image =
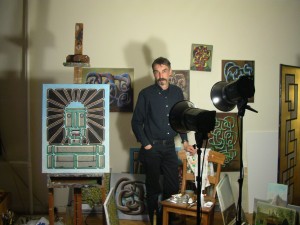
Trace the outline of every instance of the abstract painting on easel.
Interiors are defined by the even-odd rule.
[[[43,91],[42,120],[42,173],[104,173],[109,172],[110,165],[109,164],[109,85],[105,84],[100,85],[72,84],[43,84]]]

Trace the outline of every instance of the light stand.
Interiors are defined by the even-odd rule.
[[[200,168],[201,156],[202,152],[201,148],[203,143],[203,140],[206,140],[206,142],[208,138],[208,134],[206,133],[196,132],[195,134],[195,138],[197,150],[197,160],[198,164],[197,165],[198,173],[196,178],[197,184],[197,223],[195,224],[200,225],[201,223],[201,218],[200,214],[201,210],[201,202],[202,184],[202,176],[203,168],[201,171]],[[205,152],[204,155],[205,157]]]
[[[237,79],[233,81],[228,83],[224,81],[217,82],[211,89],[211,99],[216,108],[222,111],[227,112],[232,110],[237,105],[238,109],[239,123],[240,124],[239,131],[240,156],[240,177],[238,181],[239,185],[239,195],[238,200],[236,225],[242,225],[242,197],[243,175],[243,145],[242,141],[243,137],[243,119],[246,109],[250,110],[257,113],[258,112],[247,105],[249,98],[253,97],[255,92],[254,81],[254,77],[252,76],[242,75]]]
[[[201,221],[200,211],[201,209],[201,203],[202,181],[202,173],[203,169],[200,171],[201,149],[204,140],[208,140],[208,133],[214,129],[215,125],[216,111],[211,111],[199,109],[194,107],[194,104],[188,101],[184,100],[175,104],[171,109],[169,118],[170,124],[173,129],[179,133],[186,133],[190,131],[195,131],[195,136],[198,158],[198,174],[196,178],[197,186],[197,225],[200,225]]]
[[[239,134],[240,154],[240,176],[238,180],[239,188],[239,194],[237,206],[237,214],[236,225],[241,225],[242,223],[242,192],[244,175],[243,172],[243,127],[243,118],[245,114],[245,110],[247,109],[257,113],[259,112],[253,109],[249,106],[247,105],[248,101],[248,100],[246,97],[245,99],[241,99],[237,104],[238,109],[239,123],[240,124],[239,129]]]

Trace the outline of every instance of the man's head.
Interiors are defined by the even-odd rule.
[[[159,57],[153,61],[152,66],[153,74],[158,85],[162,87],[162,89],[167,89],[169,85],[169,78],[172,74],[171,64],[169,60],[165,58],[161,57]]]

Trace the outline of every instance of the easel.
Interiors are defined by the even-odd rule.
[[[90,60],[88,56],[86,55],[82,55],[83,51],[83,24],[81,23],[76,23],[75,28],[75,38],[74,55],[68,55],[66,58],[66,62],[62,65],[70,67],[74,67],[74,76],[73,83],[78,84],[82,83],[82,67],[89,67],[90,65]]]
[[[57,174],[53,175],[48,175],[48,184],[49,218],[49,224],[54,225],[55,218],[54,205],[54,188],[69,187],[73,189],[74,204],[74,208],[73,225],[82,225],[82,197],[81,188],[84,187],[94,185],[92,186],[98,185],[97,186],[101,185],[101,175],[90,175],[68,174]],[[74,76],[73,81],[76,85],[82,83],[82,67],[89,67],[89,63],[90,59],[87,55],[82,55],[83,49],[83,23],[76,23],[75,28],[75,42],[74,55],[68,55],[66,58],[66,62],[62,64],[65,66],[74,67]]]
[[[95,174],[90,175],[64,174],[65,175],[57,174],[48,174],[48,185],[49,217],[49,225],[54,225],[55,220],[54,203],[54,188],[63,188],[67,187],[73,189],[74,206],[73,209],[74,214],[73,217],[73,225],[82,225],[82,196],[81,187],[89,187],[96,186],[101,188],[102,182],[102,176]]]

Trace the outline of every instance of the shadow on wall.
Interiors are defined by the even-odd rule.
[[[145,43],[141,43],[137,41],[132,41],[128,43],[124,50],[125,59],[129,68],[134,68],[134,75],[132,83],[133,84],[134,100],[134,108],[136,103],[140,90],[154,83],[154,80],[151,66],[154,59],[161,56],[168,57],[166,49],[166,44],[157,38],[149,38]],[[140,145],[137,141],[132,131],[131,126],[132,113],[119,113],[117,120],[117,127],[122,128],[117,130],[118,134],[116,137],[121,141],[122,145],[122,149],[129,155],[129,149],[132,147],[140,147]],[[129,167],[129,159],[128,161],[128,169]]]

